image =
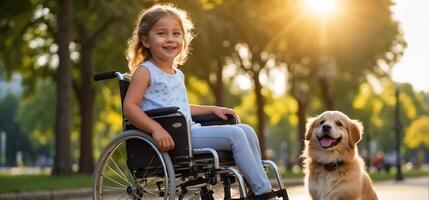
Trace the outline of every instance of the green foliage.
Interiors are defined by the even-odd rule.
[[[21,126],[22,126],[16,118],[18,110],[20,106],[19,103],[20,97],[15,96],[9,93],[4,97],[0,100],[0,132],[6,132],[6,166],[16,166],[16,152],[21,151],[23,155],[24,162],[35,160],[34,149],[31,144],[30,139],[26,133],[22,130]]]
[[[297,141],[298,135],[296,127],[298,122],[296,114],[298,108],[296,100],[290,96],[273,97],[269,95],[264,109],[268,116],[269,122],[269,126],[268,126],[270,130],[267,136],[269,139],[269,148],[274,150],[277,154],[274,158],[280,160],[287,161],[288,166],[293,159],[301,154],[298,149],[298,144],[294,141]]]
[[[233,108],[237,113],[240,116],[241,122],[249,125],[253,127],[256,127],[257,123],[257,116],[255,115],[256,111],[255,103],[256,102],[254,93],[250,92],[250,91],[248,92],[242,96],[242,100],[240,104],[237,106]]]
[[[413,149],[424,146],[429,147],[429,116],[425,115],[427,116],[422,116],[412,121],[411,125],[406,129],[404,141],[407,146],[411,149]]]
[[[6,73],[10,75],[13,68],[18,63],[22,63],[20,52],[27,47],[22,46],[22,36],[26,29],[31,25],[30,20],[32,16],[32,12],[33,6],[30,0],[23,0],[18,4],[12,0],[3,0],[0,6],[0,38],[2,38],[2,42],[0,44],[0,73]]]
[[[20,99],[19,104],[19,108],[16,115],[16,120],[20,125],[20,127],[25,134],[25,137],[29,139],[31,146],[37,154],[36,156],[43,155],[52,158],[54,155],[54,145],[55,135],[54,131],[56,102],[55,95],[55,86],[50,78],[47,78],[42,80],[36,80],[34,88],[34,93],[28,95],[24,98]],[[77,131],[80,123],[79,119],[75,117],[72,122],[73,131],[71,132],[72,146],[74,150],[72,153],[74,159],[77,159],[78,155],[77,151],[79,143],[78,144],[79,139]],[[73,116],[77,116],[77,106],[72,106]],[[75,99],[73,99],[73,103],[75,104]]]
[[[187,87],[189,100],[191,104],[199,104],[204,105],[213,104],[213,96],[209,89],[209,87],[205,81],[200,80],[195,77],[192,76],[188,78],[188,83],[186,87]]]
[[[102,85],[105,87],[99,87],[97,90],[98,95],[96,101],[95,107],[96,111],[96,119],[94,126],[94,132],[93,143],[95,144],[94,149],[95,160],[100,156],[101,152],[114,137],[122,132],[122,121],[121,106],[119,90],[117,87],[117,81],[111,81]]]
[[[19,121],[24,132],[26,132],[36,146],[46,146],[50,147],[49,149],[53,147],[54,130],[55,112],[55,89],[53,84],[51,80],[47,79],[43,81],[38,81],[36,84],[35,94],[28,97],[22,100],[17,116],[17,121]],[[53,151],[48,153],[52,155]]]
[[[425,115],[426,112],[425,107],[426,103],[423,100],[422,94],[415,92],[409,84],[399,84],[395,85],[390,79],[380,79],[381,90],[377,91],[374,88],[375,86],[368,83],[365,83],[360,86],[359,92],[352,104],[354,110],[351,117],[357,118],[362,121],[365,127],[365,133],[370,134],[372,139],[377,141],[380,149],[384,151],[392,151],[394,147],[395,136],[394,129],[396,123],[394,118],[396,101],[395,98],[395,87],[399,88],[400,94],[399,98],[400,108],[400,121],[403,128],[409,127],[411,122],[419,116]],[[405,136],[405,144],[410,143]]]

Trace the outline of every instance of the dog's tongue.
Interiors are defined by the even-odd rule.
[[[323,137],[320,141],[321,146],[323,147],[327,147],[331,146],[331,145],[335,140],[331,138],[327,137]]]

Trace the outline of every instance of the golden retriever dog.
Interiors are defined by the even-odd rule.
[[[378,199],[374,190],[369,176],[365,170],[364,160],[358,154],[357,144],[361,139],[363,132],[363,126],[359,121],[351,119],[340,111],[327,111],[314,118],[310,118],[307,123],[305,138],[305,147],[302,156],[304,158],[305,176],[305,185],[309,192],[313,200],[376,200]]]

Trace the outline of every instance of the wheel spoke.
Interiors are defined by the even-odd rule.
[[[107,167],[113,171],[113,173],[114,173],[119,177],[126,182],[131,185],[131,184],[126,178],[121,175],[122,173],[123,174],[121,170],[120,172],[121,174],[120,174],[115,170],[108,164],[107,163]],[[119,170],[120,170],[117,166],[116,162],[111,158],[110,159],[114,164],[117,168]]]
[[[128,180],[127,178],[121,169],[117,164],[112,158],[112,156],[110,159],[113,163],[115,166],[118,171],[119,169],[119,173],[123,176],[120,176],[118,173],[118,177],[119,176],[129,184],[131,184]],[[111,168],[114,172],[116,170],[114,170]],[[130,170],[126,170],[124,171],[128,171]]]
[[[148,166],[147,166],[144,174],[143,177],[146,177],[146,174],[149,168],[150,165],[151,167],[151,164],[156,154],[153,156],[152,157],[150,161]]]
[[[136,194],[134,192],[133,196],[137,197],[138,199],[142,200],[142,198]]]
[[[123,200],[127,199],[134,200],[160,200],[169,199],[174,196],[176,187],[174,173],[174,169],[169,156],[158,151],[153,143],[151,136],[136,130],[129,130],[114,138],[109,144],[103,152],[97,164],[96,171],[97,175],[94,175],[94,200],[118,199]],[[130,170],[128,164],[128,155],[138,155],[130,159],[142,159],[137,162],[132,162],[137,164],[136,169]],[[130,150],[127,145],[143,145],[139,147],[130,146]],[[133,192],[127,191],[128,187],[133,187]]]
[[[124,153],[122,152],[122,148],[119,148],[119,152],[122,158],[126,158]],[[128,172],[127,175],[128,173],[131,178],[135,178],[131,173],[131,171],[129,170],[124,170]],[[133,179],[136,180],[138,179]]]
[[[159,178],[155,178],[152,180],[149,181],[151,182],[146,182],[145,186],[148,185],[149,185],[155,182],[155,181],[161,179]]]
[[[148,193],[154,196],[158,196],[160,195],[153,192],[152,191],[144,190],[144,192]]]
[[[154,169],[150,175],[151,176],[155,174],[155,172],[159,172],[157,171],[162,167],[157,167],[155,170]]]
[[[125,196],[129,193],[125,193],[121,195],[118,200],[122,199],[123,197],[127,197],[128,200],[128,196]]]
[[[107,176],[102,176],[105,177],[111,181],[119,185],[124,187],[124,188],[128,187],[124,185],[115,180],[114,179]]]
[[[109,190],[116,191],[124,191],[124,188],[117,187],[105,186],[101,186],[104,188],[111,189]]]

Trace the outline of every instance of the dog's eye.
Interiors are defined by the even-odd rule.
[[[325,123],[325,120],[321,120],[319,124],[321,125]]]
[[[339,121],[336,121],[336,125],[341,127],[342,126],[344,125]]]

